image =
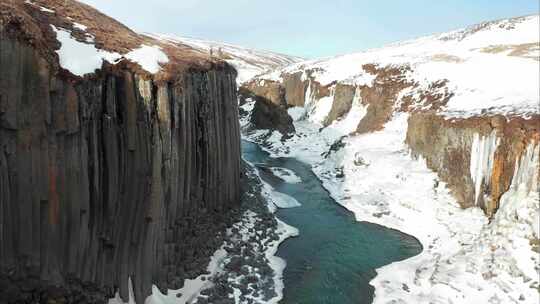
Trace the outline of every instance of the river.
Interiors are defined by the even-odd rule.
[[[256,144],[246,141],[242,142],[243,158],[260,167],[279,167],[291,170],[302,179],[301,183],[292,184],[284,182],[267,173],[262,173],[261,177],[278,191],[293,197],[303,205],[294,208],[280,209],[275,213],[278,218],[299,229],[300,233],[298,237],[288,239],[280,245],[277,255],[286,260],[287,264],[283,275],[285,284],[283,304],[355,304],[372,303],[374,288],[368,283],[376,274],[376,268],[417,255],[422,249],[421,244],[412,236],[374,224],[356,221],[353,213],[344,208],[331,198],[309,166],[293,158],[272,158]]]

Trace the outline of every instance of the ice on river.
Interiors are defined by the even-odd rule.
[[[292,170],[286,168],[278,167],[271,167],[270,169],[273,174],[281,179],[287,183],[293,184],[297,184],[302,182],[301,178],[295,174]]]

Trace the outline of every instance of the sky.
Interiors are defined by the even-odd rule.
[[[489,20],[539,13],[539,0],[378,0],[264,0],[128,0],[81,0],[139,32],[164,33],[229,43],[254,48],[269,50],[311,59],[355,52],[425,35],[447,31]]]

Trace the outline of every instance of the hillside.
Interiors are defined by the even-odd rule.
[[[411,84],[406,91],[400,93],[405,96],[415,96],[429,89],[430,85],[445,81],[437,89],[452,95],[448,102],[440,105],[440,111],[447,117],[459,117],[477,115],[484,110],[482,114],[525,114],[538,112],[537,93],[538,73],[537,69],[540,53],[538,42],[538,15],[487,22],[447,33],[434,35],[391,45],[378,49],[326,59],[301,62],[260,77],[259,79],[282,81],[286,77],[300,73],[300,80],[312,80],[322,86],[329,86],[333,82],[355,85],[369,85],[376,76],[371,66],[399,68],[402,79]],[[417,98],[416,103],[411,105],[415,108],[422,108],[423,99]]]
[[[238,73],[237,82],[240,84],[254,77],[269,71],[278,69],[303,60],[302,58],[261,50],[257,50],[229,44],[171,35],[155,34],[147,34],[147,35],[168,43],[184,45],[190,46],[204,54],[212,56],[226,61],[237,69]]]
[[[275,156],[295,157],[309,163],[335,199],[354,213],[359,221],[368,221],[403,231],[417,237],[424,246],[424,251],[416,257],[381,268],[372,283],[375,287],[375,303],[403,302],[410,303],[537,303],[540,262],[538,258],[539,231],[540,115],[539,92],[540,74],[539,15],[534,15],[487,22],[446,33],[428,36],[367,51],[325,59],[300,62],[252,79],[241,88],[241,104],[246,114],[241,121],[246,136],[264,146]],[[285,137],[274,129],[287,133]]]

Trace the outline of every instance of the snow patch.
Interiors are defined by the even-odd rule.
[[[61,48],[55,52],[59,54],[60,65],[65,69],[78,76],[83,76],[86,74],[95,72],[95,70],[100,69],[104,60],[110,63],[115,63],[122,56],[119,54],[98,49],[93,45],[80,42],[71,37],[71,33],[63,29],[58,29],[52,25],[51,26],[57,35],[57,39],[61,44]]]
[[[266,256],[269,261],[270,267],[274,270],[275,274],[274,279],[275,289],[277,294],[278,295],[271,300],[266,304],[276,304],[280,302],[283,297],[283,291],[284,287],[283,278],[283,272],[286,266],[286,261],[276,255],[279,246],[285,239],[299,235],[298,229],[294,227],[289,225],[282,221],[276,218],[278,225],[277,232],[280,236],[278,241],[273,243],[266,252]]]
[[[73,22],[73,27],[78,29],[82,31],[86,31],[88,27],[82,24],[75,22]]]
[[[55,13],[55,11],[41,6],[39,6],[40,10],[44,12],[51,13]]]
[[[142,45],[140,48],[133,50],[128,53],[124,55],[124,57],[140,65],[144,69],[149,72],[153,74],[159,72],[161,68],[159,64],[166,64],[169,60],[167,56],[161,49],[159,46],[154,46]]]
[[[312,122],[322,125],[332,108],[333,102],[334,102],[335,86],[330,88],[330,95],[323,97],[315,102],[314,106],[310,108],[309,116],[308,119]],[[309,107],[312,103],[307,103]]]
[[[125,58],[130,60],[138,64],[144,69],[150,73],[157,73],[160,69],[160,63],[168,63],[168,56],[157,46],[151,46],[143,45],[139,48],[135,49],[124,55],[121,55],[115,52],[110,52],[98,49],[93,44],[83,43],[78,41],[71,36],[71,33],[63,29],[59,29],[52,25],[51,26],[57,35],[57,39],[61,44],[61,48],[57,50],[60,60],[60,64],[64,69],[68,70],[72,73],[81,77],[88,73],[92,73],[101,68],[104,61],[114,64]]]
[[[154,285],[152,287],[152,294],[145,299],[145,304],[183,304],[188,303],[198,295],[200,291],[212,284],[207,278],[215,275],[219,268],[219,264],[227,254],[222,245],[215,253],[214,253],[207,267],[208,274],[201,275],[193,279],[186,279],[182,288],[177,290],[173,290],[169,289],[165,295],[161,293],[158,287]],[[130,277],[128,281],[129,298],[128,302],[123,302],[118,293],[116,293],[115,298],[109,299],[108,304],[135,304],[131,279]],[[177,297],[178,293],[182,296]]]
[[[360,92],[360,88],[356,86],[356,89],[351,108],[347,114],[343,119],[335,121],[327,128],[334,129],[340,131],[343,135],[347,135],[353,132],[355,132],[360,122],[365,116],[367,112],[369,105],[362,104]]]
[[[305,108],[296,106],[288,109],[287,110],[288,115],[294,120],[292,121],[296,121],[301,119],[304,118],[306,113]]]
[[[538,179],[538,168],[540,165],[539,156],[540,158],[540,144],[532,142],[533,143],[529,143],[525,151],[521,158],[516,160],[515,170],[512,181],[511,187],[516,189],[523,188],[526,193],[533,191],[539,192],[538,188],[539,184]]]

